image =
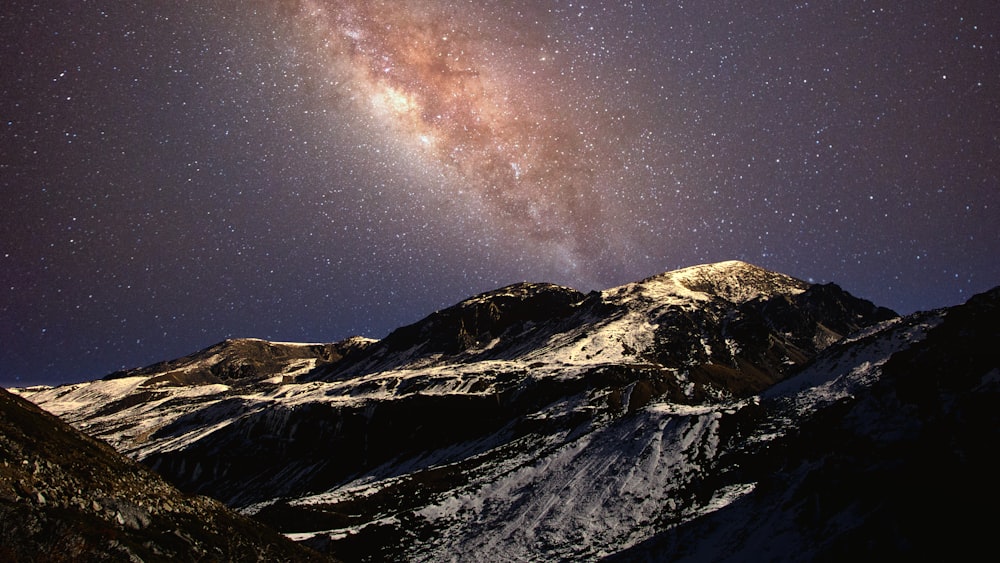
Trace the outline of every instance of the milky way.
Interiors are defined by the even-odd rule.
[[[411,0],[395,2],[332,0],[141,2],[115,0],[12,0],[3,9],[0,128],[0,385],[73,381],[180,356],[233,336],[290,341],[333,341],[356,334],[377,337],[478,292],[521,281],[549,281],[585,290],[602,289],[691,264],[739,259],[815,282],[836,282],[852,293],[903,312],[955,304],[1000,282],[1000,16],[993,1],[904,3],[873,0],[836,2],[579,2],[575,0]]]
[[[299,25],[310,29],[329,70],[358,110],[380,120],[394,139],[407,145],[421,162],[447,178],[445,197],[468,200],[479,218],[500,228],[505,236],[531,246],[534,252],[571,270],[585,256],[606,256],[610,240],[595,235],[614,207],[601,199],[597,182],[613,160],[595,140],[605,135],[600,128],[577,119],[557,100],[567,89],[549,71],[561,55],[546,48],[543,31],[529,31],[509,42],[511,21],[489,21],[489,12],[478,2],[457,8],[432,2],[308,2],[300,3],[293,13]]]

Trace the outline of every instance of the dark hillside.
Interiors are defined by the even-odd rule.
[[[184,495],[142,466],[127,459],[102,442],[86,436],[27,401],[0,388],[0,561],[155,561],[159,560],[212,561],[325,561],[329,559],[289,541],[281,535],[231,511],[212,499]]]

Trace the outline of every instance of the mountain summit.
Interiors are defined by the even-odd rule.
[[[863,537],[865,508],[833,502],[814,512],[808,497],[847,470],[822,457],[825,450],[862,461],[862,449],[828,443],[824,428],[842,428],[836,436],[888,440],[873,463],[891,480],[896,431],[917,419],[894,398],[897,386],[929,409],[945,387],[967,408],[941,416],[940,432],[957,416],[989,417],[980,401],[994,400],[988,362],[976,365],[957,388],[935,370],[919,383],[908,382],[900,357],[926,345],[920,356],[944,365],[961,338],[933,336],[944,330],[985,341],[996,331],[981,322],[996,305],[988,296],[957,309],[901,317],[830,284],[818,285],[736,261],[691,267],[590,294],[550,284],[517,284],[478,295],[395,331],[380,341],[356,338],[330,345],[291,345],[252,340],[225,342],[189,357],[87,383],[20,393],[166,476],[184,490],[211,495],[298,540],[347,560],[593,560],[616,554],[626,558],[726,558],[698,541],[719,531],[732,552],[750,558],[774,522],[788,542],[767,546],[776,559],[838,556]],[[920,545],[908,529],[882,546]],[[771,520],[748,519],[742,506],[774,515]],[[882,504],[886,527],[898,508]],[[866,494],[865,503],[890,503],[876,493]],[[813,542],[825,529],[834,532],[823,544]],[[811,467],[825,467],[813,484]]]

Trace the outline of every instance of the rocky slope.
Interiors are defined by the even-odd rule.
[[[1000,291],[1000,287],[949,310],[917,315],[889,330],[875,333],[831,349],[800,376],[765,394],[760,403],[737,418],[742,432],[774,423],[762,422],[768,417],[788,416],[779,425],[787,429],[764,441],[738,440],[717,461],[715,488],[743,482],[757,483],[753,491],[729,505],[681,523],[609,559],[616,561],[661,561],[666,553],[673,561],[818,560],[838,561],[850,558],[944,560],[976,559],[993,548],[993,518],[987,514],[1000,498],[995,482],[995,447],[1000,437],[1000,365],[994,349],[1000,340]],[[870,358],[886,356],[872,351],[893,343],[909,342],[882,363],[869,363]]]
[[[329,558],[303,548],[252,520],[235,513],[214,500],[182,494],[146,468],[122,456],[106,444],[86,436],[31,403],[0,388],[0,561],[154,561],[158,560],[219,561],[323,561]]]
[[[288,348],[259,341],[231,341],[182,360],[79,385],[21,391],[25,396],[151,466],[188,491],[208,493],[306,543],[349,560],[592,560],[619,553],[640,557],[667,552],[701,557],[699,538],[711,536],[712,519],[762,498],[777,503],[766,510],[800,522],[799,506],[776,493],[770,463],[799,467],[806,482],[811,458],[831,446],[803,429],[831,427],[845,409],[876,389],[891,358],[914,349],[945,322],[945,311],[901,318],[830,285],[814,285],[737,261],[688,268],[590,295],[547,284],[521,284],[478,295],[377,341],[354,339],[337,345]],[[733,531],[733,553],[752,553],[750,528]],[[246,352],[229,353],[240,346],[256,350],[253,370],[234,369]],[[891,408],[875,401],[873,410]]]

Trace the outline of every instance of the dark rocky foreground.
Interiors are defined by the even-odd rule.
[[[145,467],[127,459],[106,444],[85,435],[26,400],[0,388],[0,561],[329,561],[327,557],[298,545],[255,521],[235,513],[211,498],[184,495]]]

